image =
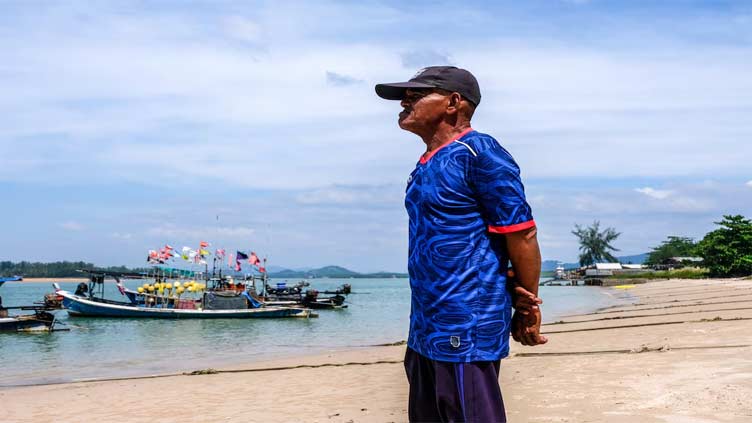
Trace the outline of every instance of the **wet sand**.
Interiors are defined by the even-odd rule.
[[[605,309],[595,313],[565,317],[562,321],[543,326],[550,343],[536,348],[513,344],[511,356],[502,361],[501,383],[510,422],[752,422],[752,280],[673,280],[652,282],[617,293],[631,296],[632,304]],[[405,422],[407,386],[401,361],[405,346],[388,346],[229,367],[220,373],[102,381],[0,389],[0,404],[4,421],[107,421],[150,422],[154,421],[223,422]],[[80,365],[97,357],[82,357]],[[561,289],[589,289],[584,287],[561,287]]]

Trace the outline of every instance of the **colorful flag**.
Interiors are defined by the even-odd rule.
[[[212,254],[207,250],[203,249],[202,249],[199,250],[199,255],[203,257],[203,256],[207,256]]]
[[[234,258],[232,253],[231,252],[228,256],[228,263],[227,261],[228,267],[232,267],[233,259]]]
[[[255,252],[251,252],[251,254],[249,258],[249,264],[253,265],[257,265],[261,262],[260,261],[258,257]]]
[[[188,262],[195,257],[195,251],[193,251],[190,247],[184,246],[181,251],[182,251],[181,258],[182,256],[183,260],[188,261]]]
[[[218,249],[215,251],[215,255],[218,260],[220,260],[224,259],[225,255],[225,250],[223,249]]]
[[[209,247],[210,244],[209,243],[205,241],[201,241],[200,244],[200,248],[205,248]]]
[[[241,271],[241,260],[246,259],[248,259],[248,255],[240,251],[236,251],[236,271]]]
[[[265,267],[259,266],[258,267],[259,272],[264,273],[266,273],[266,271]]]

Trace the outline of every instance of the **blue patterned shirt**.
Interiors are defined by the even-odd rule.
[[[408,180],[405,203],[409,218],[409,258],[408,265],[412,297],[408,346],[420,354],[434,360],[453,362],[492,361],[508,356],[512,298],[506,287],[506,274],[509,258],[503,237],[491,235],[514,232],[536,226],[526,200],[518,166],[508,152],[492,137],[469,129],[453,140],[421,158]]]

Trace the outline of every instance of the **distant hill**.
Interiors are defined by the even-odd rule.
[[[406,278],[408,274],[391,272],[360,273],[338,266],[326,266],[321,268],[304,270],[297,270],[285,269],[272,272],[270,270],[269,276],[273,278],[392,278],[390,277]]]

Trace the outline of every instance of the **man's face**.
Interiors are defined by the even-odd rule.
[[[408,89],[400,104],[404,109],[399,115],[398,123],[401,129],[413,132],[419,135],[436,127],[444,118],[448,103],[446,95],[430,89],[420,90],[412,90]]]

